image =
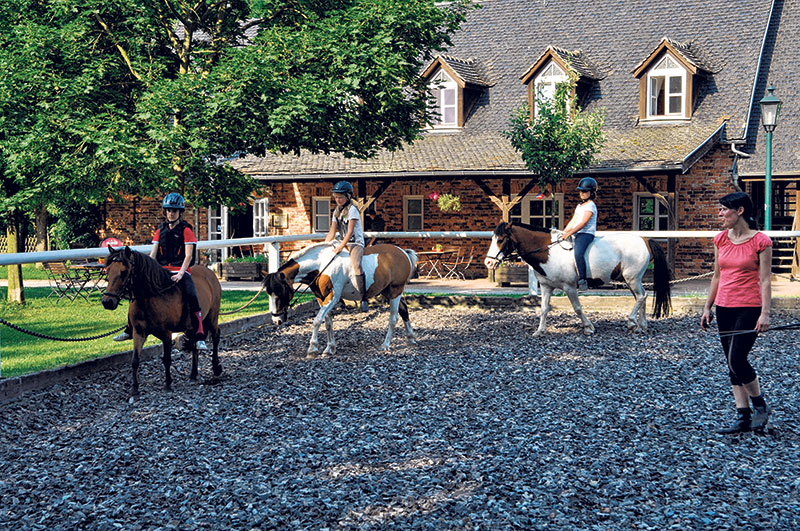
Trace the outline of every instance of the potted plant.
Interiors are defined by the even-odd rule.
[[[432,192],[428,197],[432,200],[436,201],[439,208],[442,212],[457,212],[461,210],[460,197],[454,194],[446,193]]]
[[[221,264],[221,275],[226,280],[236,279],[243,280],[261,280],[267,267],[267,257],[263,255],[239,257],[227,257]]]

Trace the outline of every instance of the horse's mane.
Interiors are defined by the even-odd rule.
[[[552,231],[543,227],[519,222],[513,222],[513,226],[515,226],[531,231],[536,232],[540,232],[549,234]],[[510,224],[511,223],[501,222],[497,227],[494,234],[500,236],[501,232],[501,228]]]
[[[136,280],[137,287],[143,287],[148,291],[155,294],[163,291],[168,288],[172,284],[170,272],[164,268],[155,260],[148,255],[131,249],[132,270]],[[117,253],[122,253],[124,249],[110,253],[109,261]]]
[[[331,242],[317,242],[319,243],[314,243],[295,252],[291,254],[289,258],[297,260],[303,256],[307,253],[321,247],[331,247]]]

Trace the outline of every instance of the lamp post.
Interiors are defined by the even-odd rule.
[[[780,99],[773,94],[775,89],[772,85],[767,88],[768,94],[760,100],[761,114],[761,121],[766,134],[766,148],[765,155],[766,161],[765,184],[764,230],[771,230],[772,226],[772,190],[771,186],[772,170],[772,134],[776,127],[780,110],[782,103]]]

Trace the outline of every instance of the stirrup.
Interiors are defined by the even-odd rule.
[[[208,350],[208,348],[204,340],[203,341],[202,339],[195,342],[195,346],[197,350]]]

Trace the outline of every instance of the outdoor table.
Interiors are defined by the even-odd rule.
[[[419,276],[427,279],[432,278],[435,274],[439,279],[444,278],[447,272],[443,270],[443,260],[445,260],[454,252],[451,250],[443,250],[439,251],[425,251],[417,252],[417,256],[421,258],[418,267]]]
[[[107,281],[107,275],[104,263],[96,262],[86,262],[84,263],[76,263],[70,266],[70,269],[76,270],[80,274],[84,280],[83,284],[79,288],[79,292],[86,292],[89,296],[95,292],[103,292],[102,282]]]

